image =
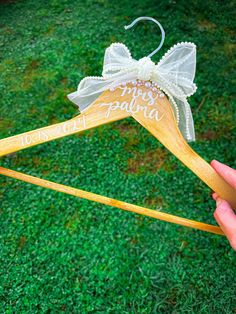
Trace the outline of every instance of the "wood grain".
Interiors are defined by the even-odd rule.
[[[236,194],[234,189],[222,178],[218,175],[212,167],[193,150],[185,140],[179,130],[170,104],[166,97],[157,99],[154,104],[150,105],[147,100],[144,100],[141,95],[135,101],[136,107],[140,104],[148,107],[148,110],[156,110],[161,119],[157,121],[146,116],[144,110],[139,110],[136,112],[129,112],[120,109],[112,110],[107,116],[107,107],[101,107],[102,103],[120,102],[122,97],[123,103],[130,103],[133,99],[132,93],[127,93],[122,96],[122,92],[119,88],[112,92],[108,91],[104,92],[101,96],[80,115],[68,121],[31,131],[4,139],[0,140],[0,157],[20,150],[72,134],[96,127],[103,124],[109,123],[131,116],[135,119],[152,134],[172,153],[185,165],[205,183],[222,198],[229,202],[234,209],[236,209]],[[142,93],[147,95],[151,91],[144,86],[141,86]],[[132,89],[132,86],[127,86]]]
[[[143,116],[142,111],[131,115],[152,134],[173,154],[186,166],[206,184],[222,198],[228,201],[231,205],[233,209],[236,209],[236,191],[221,177],[220,177],[212,167],[192,149],[183,137],[177,125],[175,117],[171,106],[167,98],[165,97],[156,101],[154,106],[163,118],[157,122],[153,120],[147,119]]]
[[[11,153],[47,142],[60,138],[87,130],[105,124],[120,120],[131,115],[125,111],[118,110],[113,112],[109,117],[105,117],[106,113],[106,107],[100,107],[100,104],[104,102],[110,102],[114,101],[120,97],[120,93],[117,89],[115,92],[105,91],[96,101],[79,115],[67,121],[60,123],[55,124],[34,130],[0,140],[0,157]],[[132,97],[131,95],[127,96],[127,101],[130,101]]]
[[[164,221],[200,230],[220,235],[224,235],[223,231],[219,227],[191,220],[177,216],[169,214],[128,203],[118,200],[96,194],[64,185],[42,179],[29,175],[25,174],[12,170],[0,167],[0,174],[42,187],[60,192],[78,197],[110,206],[119,208],[127,211],[132,212]]]

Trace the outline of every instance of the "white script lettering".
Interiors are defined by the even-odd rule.
[[[120,110],[125,111],[132,114],[142,111],[145,118],[153,119],[157,121],[161,120],[163,116],[164,115],[160,116],[158,110],[155,108],[150,107],[155,104],[155,101],[158,97],[158,95],[154,96],[152,91],[144,92],[139,88],[137,87],[120,86],[121,91],[122,89],[121,98],[128,94],[132,96],[132,98],[130,102],[119,100],[114,101],[109,103],[102,103],[101,102],[100,107],[107,107],[107,110],[105,116],[107,118],[109,117],[112,111]],[[142,105],[142,101],[146,103]]]

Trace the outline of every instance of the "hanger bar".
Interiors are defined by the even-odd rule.
[[[50,181],[42,179],[36,177],[12,170],[6,168],[0,167],[0,174],[42,187],[49,189],[78,197],[100,203],[110,206],[119,208],[127,211],[132,212],[164,221],[188,227],[220,235],[224,235],[223,231],[219,227],[192,220],[169,214],[157,211],[125,202],[82,190],[74,188],[64,185],[60,184]]]

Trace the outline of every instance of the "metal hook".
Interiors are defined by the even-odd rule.
[[[165,36],[165,32],[162,26],[158,21],[153,18],[149,17],[140,17],[136,19],[133,22],[127,26],[124,26],[125,30],[132,28],[136,23],[142,20],[150,20],[154,22],[154,23],[158,25],[161,31],[162,37],[161,41],[159,45],[153,52],[148,55],[149,59],[150,58],[160,50],[164,42]]]

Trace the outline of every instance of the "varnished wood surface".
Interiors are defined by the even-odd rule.
[[[64,193],[78,197],[110,206],[119,208],[128,211],[147,216],[164,221],[188,227],[212,233],[220,235],[224,235],[223,231],[219,227],[191,220],[173,215],[150,209],[121,201],[82,190],[49,181],[8,169],[0,167],[0,174],[23,181],[46,188]]]
[[[147,101],[139,97],[135,100],[136,105],[141,104],[148,107],[149,112],[155,109],[159,116],[160,120],[151,119],[144,115],[144,110],[139,110],[136,112],[130,112],[120,109],[113,110],[107,115],[107,106],[100,106],[104,103],[114,103],[119,102],[123,104],[132,102],[132,93],[121,96],[121,90],[116,88],[115,92],[106,91],[91,105],[78,116],[68,121],[31,131],[4,139],[0,140],[0,156],[15,152],[20,150],[85,130],[104,124],[119,120],[132,115],[136,120],[152,134],[172,153],[184,164],[214,191],[222,198],[228,201],[235,210],[236,208],[236,195],[235,190],[216,173],[214,169],[191,148],[185,140],[179,130],[170,104],[166,97],[157,99],[154,104],[150,105]],[[124,203],[106,198],[102,199],[102,196],[94,196],[93,200],[109,205],[114,206],[118,204],[122,209],[129,210],[156,218],[160,219],[162,218],[167,221],[173,222],[171,216],[153,211],[144,211],[135,205]],[[186,220],[182,220],[179,216],[178,219],[174,219],[174,223],[185,225]],[[53,188],[49,185],[54,183],[44,181],[42,186],[50,188]],[[145,86],[140,87],[143,94],[150,92]],[[24,176],[17,174],[17,178],[28,182]],[[89,194],[84,194],[88,192],[82,191],[78,196],[83,197],[83,195],[87,195],[89,200]],[[2,174],[8,173],[1,168]],[[36,178],[30,177],[35,183]],[[188,219],[187,225],[191,224]],[[68,191],[69,187],[64,187]],[[54,186],[55,189],[60,186]]]
[[[163,118],[157,122],[156,121],[144,118],[142,112],[134,113],[133,117],[162,143],[165,147],[206,184],[222,198],[226,200],[231,204],[232,208],[236,209],[236,191],[221,177],[217,173],[210,165],[193,150],[183,137],[178,128],[173,112],[172,108],[167,98],[165,98],[156,101],[155,106]]]
[[[64,122],[55,124],[37,129],[17,135],[16,135],[0,140],[0,157],[11,153],[47,142],[70,135],[99,126],[105,124],[120,120],[131,115],[125,111],[118,110],[113,112],[109,117],[105,117],[106,111],[106,107],[99,107],[100,103],[107,102],[111,102],[116,100],[119,96],[119,92],[118,90],[114,92],[105,91],[97,100],[82,113],[74,118]],[[131,95],[127,97],[128,102],[131,99]]]

